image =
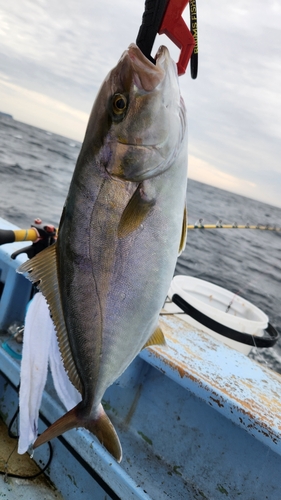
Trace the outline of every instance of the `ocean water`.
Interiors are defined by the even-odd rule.
[[[0,216],[23,228],[29,227],[38,216],[46,223],[58,224],[72,174],[81,147],[80,143],[8,118],[0,116]],[[281,332],[281,232],[253,230],[223,229],[209,230],[192,230],[188,232],[186,249],[179,258],[175,273],[193,276],[212,282],[242,296],[252,302],[267,314],[271,323]],[[193,224],[202,217],[205,224],[214,224],[220,219],[226,223],[281,225],[281,209],[204,184],[189,179],[187,194],[189,224]],[[281,339],[272,349],[253,349],[250,356],[281,374]]]

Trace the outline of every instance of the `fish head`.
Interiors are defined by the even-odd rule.
[[[89,127],[89,131],[92,136],[91,129],[98,127],[100,138],[99,142],[100,162],[111,176],[130,181],[139,182],[157,175],[168,169],[182,142],[186,131],[185,108],[180,93],[176,64],[172,59],[166,47],[161,46],[156,55],[156,65],[149,61],[135,44],[131,44],[121,57],[115,68],[111,71],[105,80],[97,97],[90,120],[94,123],[95,127]]]

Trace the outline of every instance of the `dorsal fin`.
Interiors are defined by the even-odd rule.
[[[72,354],[69,343],[67,331],[62,310],[57,272],[56,243],[42,251],[30,260],[21,265],[18,269],[18,273],[29,273],[27,278],[38,287],[45,297],[48,304],[51,316],[54,323],[57,334],[59,346],[64,366],[69,378],[72,383],[81,394],[82,386]]]
[[[182,230],[180,243],[179,248],[179,254],[181,254],[184,249],[186,244],[187,234],[187,228],[188,224],[187,219],[187,213],[186,204],[184,208],[183,219]]]
[[[160,326],[157,326],[157,327],[151,336],[148,340],[144,345],[142,349],[154,345],[166,345],[166,343],[164,335]]]

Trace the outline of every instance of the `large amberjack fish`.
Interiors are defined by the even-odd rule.
[[[20,272],[29,272],[29,279],[38,286],[46,298],[56,330],[64,366],[72,383],[81,393],[82,401],[48,428],[35,442],[34,448],[72,428],[84,427],[91,431],[119,462],[122,457],[120,442],[113,426],[103,409],[101,401],[105,391],[125,370],[141,349],[149,345],[166,343],[158,325],[159,313],[164,302],[173,274],[179,250],[184,246],[186,235],[185,205],[187,174],[187,139],[185,107],[180,93],[176,66],[165,47],[159,48],[155,65],[146,58],[135,44],[131,44],[103,83],[95,101],[60,222],[57,242],[20,267]]]

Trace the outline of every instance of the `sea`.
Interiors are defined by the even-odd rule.
[[[25,124],[0,114],[0,216],[22,228],[28,228],[38,216],[43,222],[58,225],[72,175],[81,146],[80,142]],[[223,287],[249,300],[268,315],[270,323],[274,325],[281,335],[281,232],[264,230],[236,229],[224,229],[204,230],[192,229],[188,231],[186,248],[178,259],[175,274],[187,275],[206,280]],[[204,224],[215,224],[219,219],[225,224],[258,224],[281,227],[281,209],[270,205],[189,179],[187,191],[187,201],[189,224],[193,224],[202,219]],[[274,347],[265,349],[253,348],[250,355],[254,359],[281,374],[281,339]]]

